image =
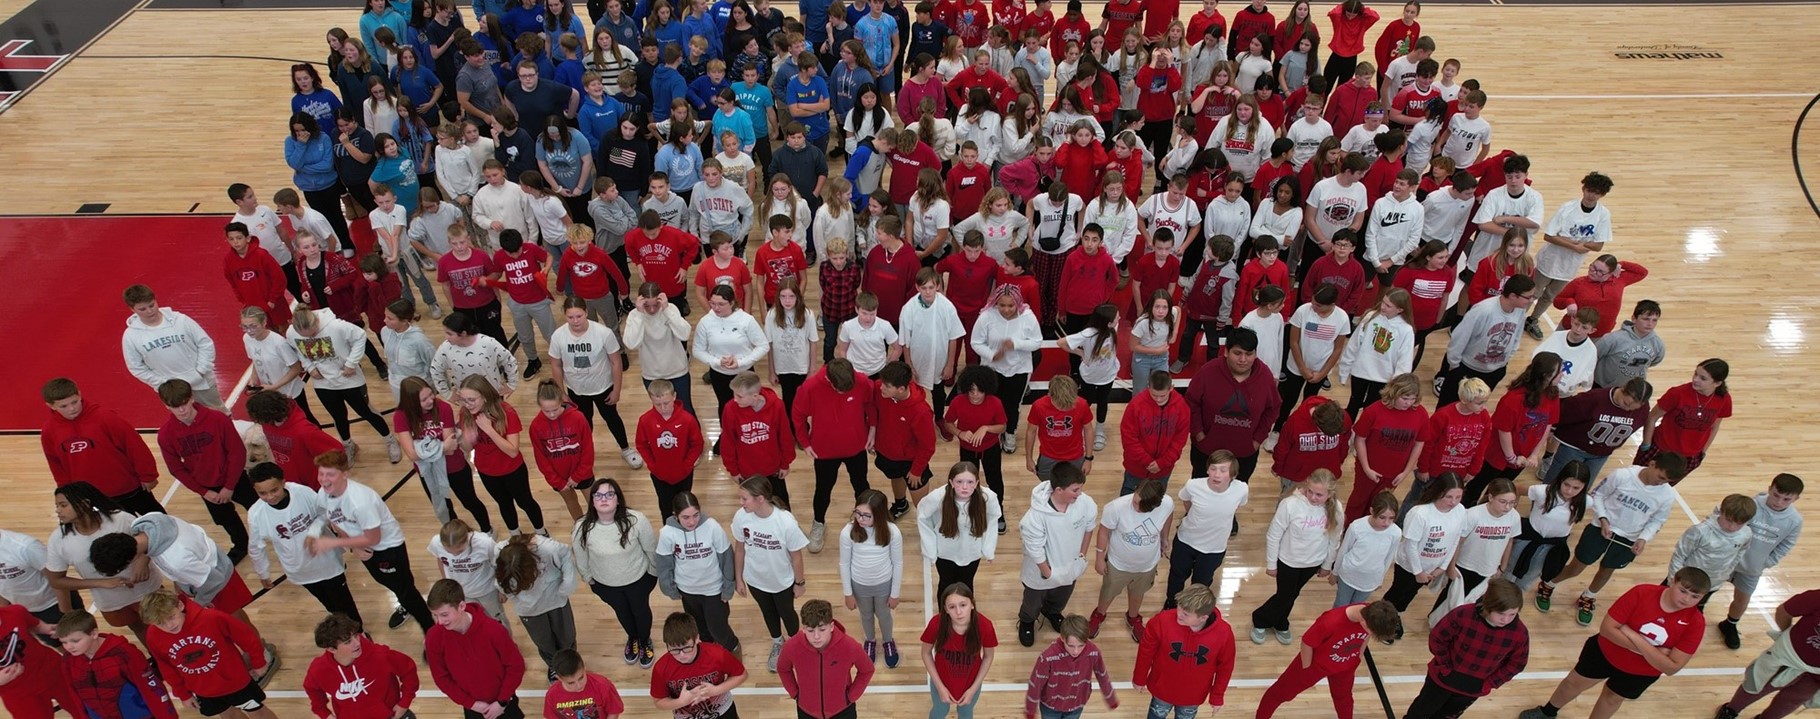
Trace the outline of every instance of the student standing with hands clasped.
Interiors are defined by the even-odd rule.
[[[889,513],[883,492],[869,489],[862,493],[853,511],[853,520],[840,536],[840,566],[844,603],[849,610],[859,609],[865,652],[870,662],[876,662],[881,637],[887,668],[895,668],[901,659],[894,638],[893,613],[899,603],[903,571],[903,534],[891,523],[883,519]]]

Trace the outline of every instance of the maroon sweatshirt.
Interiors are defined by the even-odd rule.
[[[299,408],[293,405],[290,414],[283,423],[275,426],[261,425],[275,462],[284,468],[286,482],[295,482],[314,489],[319,487],[313,458],[324,452],[343,449],[343,445],[307,419]]]
[[[1241,457],[1254,456],[1278,415],[1281,400],[1270,371],[1261,364],[1254,363],[1251,373],[1243,380],[1235,379],[1223,357],[1205,363],[1192,380],[1187,391],[1191,433],[1205,435],[1195,442],[1195,447],[1206,454],[1224,448]]]
[[[232,420],[226,413],[198,404],[194,405],[196,413],[193,423],[185,424],[172,415],[158,431],[157,440],[167,467],[179,482],[197,494],[217,490],[233,491],[241,477],[246,461],[247,451]]]

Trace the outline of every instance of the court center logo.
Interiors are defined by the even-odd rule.
[[[1666,43],[1649,45],[1632,45],[1618,46],[1612,54],[1616,59],[1627,60],[1709,60],[1724,59],[1723,54],[1718,50],[1701,46]]]

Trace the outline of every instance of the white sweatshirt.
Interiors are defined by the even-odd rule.
[[[197,391],[215,388],[214,372],[216,361],[214,342],[193,319],[170,308],[159,308],[163,318],[157,326],[147,326],[135,314],[128,316],[122,340],[122,349],[127,368],[132,375],[154,389],[164,382],[173,379],[186,379]]]
[[[540,241],[540,235],[532,213],[529,197],[517,183],[508,180],[497,186],[483,184],[474,193],[470,207],[474,221],[488,236],[492,247],[498,247],[500,232],[504,229],[518,230],[527,244]],[[491,224],[496,221],[502,224],[502,230],[494,230]]]
[[[1615,535],[1630,540],[1651,540],[1661,529],[1667,518],[1669,507],[1674,503],[1675,489],[1665,482],[1654,486],[1645,485],[1639,477],[1644,468],[1632,465],[1619,468],[1608,475],[1593,489],[1588,502],[1588,514],[1591,521],[1606,520]]]
[[[816,213],[812,223],[813,233],[818,245],[825,246],[834,239],[842,239],[848,241],[850,249],[858,250],[854,245],[856,234],[855,224],[856,216],[850,208],[838,215],[831,211],[829,205],[824,205]]]
[[[622,338],[626,349],[638,351],[637,359],[644,380],[671,379],[689,374],[689,357],[683,346],[690,339],[691,327],[673,304],[667,304],[655,315],[636,309],[628,313]]]
[[[951,227],[951,237],[963,239],[969,230],[979,230],[984,237],[986,253],[998,260],[1003,260],[1006,251],[1013,247],[1025,245],[1028,239],[1029,219],[1016,211],[1008,211],[1001,215],[994,217],[987,213],[977,213]],[[1132,212],[1132,231],[1135,231],[1135,208]],[[1108,234],[1114,233],[1109,227]]]
[[[345,574],[341,548],[312,556],[305,548],[305,539],[324,535],[326,519],[317,491],[296,483],[285,483],[288,499],[282,509],[260,500],[247,509],[247,521],[252,563],[256,574],[263,580],[270,578],[270,563],[263,546],[269,542],[279,561],[280,566],[290,581],[303,585],[313,584]]]
[[[724,318],[712,312],[705,313],[697,326],[692,345],[692,353],[695,359],[718,373],[731,375],[746,371],[765,356],[769,349],[769,341],[760,325],[744,310],[736,309]],[[736,366],[730,369],[721,366],[721,359],[727,355],[735,358]]]
[[[437,349],[431,361],[432,380],[439,395],[450,396],[466,377],[477,374],[488,379],[496,389],[503,392],[515,390],[519,381],[518,363],[515,355],[496,340],[486,335],[476,335],[471,346],[462,347],[445,340]]]
[[[35,613],[57,605],[57,594],[49,584],[45,574],[47,551],[45,545],[29,535],[0,528],[0,597],[9,603],[22,605]]]
[[[959,565],[969,565],[982,559],[995,560],[998,537],[996,526],[1002,515],[1000,499],[988,488],[980,485],[972,499],[958,502],[957,533],[951,538],[940,534],[942,505],[945,495],[951,490],[947,484],[934,489],[918,503],[917,510],[920,550],[925,561],[946,560]],[[972,501],[986,501],[986,521],[982,532],[976,537],[971,526],[969,507]]]
[[[853,596],[854,585],[873,586],[890,583],[889,597],[900,597],[903,568],[903,533],[894,525],[888,523],[882,526],[891,527],[887,546],[880,546],[875,542],[876,529],[863,529],[864,540],[856,542],[852,537],[853,524],[839,528],[841,596]],[[996,534],[995,530],[989,529],[988,533]]]
[[[1294,493],[1280,501],[1266,534],[1266,549],[1265,568],[1276,569],[1279,565],[1296,568],[1321,567],[1331,564],[1336,546],[1336,537],[1331,528],[1325,506],[1310,503],[1299,493]]]
[[[474,154],[464,147],[449,149],[443,147],[439,144],[434,153],[436,178],[445,200],[453,201],[461,195],[472,195],[481,182],[480,165],[475,159]]]
[[[1379,262],[1388,259],[1395,267],[1405,264],[1409,256],[1420,245],[1426,210],[1413,194],[1399,202],[1393,194],[1385,194],[1374,204],[1367,223],[1364,252],[1358,259],[1375,269]]]
[[[1396,558],[1396,565],[1414,574],[1444,570],[1449,566],[1465,532],[1467,508],[1458,506],[1447,512],[1440,512],[1432,503],[1414,506],[1406,515],[1403,527],[1403,542]]]
[[[1411,372],[1413,368],[1415,330],[1401,317],[1387,317],[1373,312],[1370,318],[1352,333],[1355,340],[1348,343],[1344,350],[1338,368],[1341,378],[1354,378],[1387,383],[1392,377]]]
[[[1463,537],[1458,548],[1456,566],[1483,576],[1493,576],[1500,569],[1506,550],[1510,543],[1521,531],[1520,516],[1514,509],[1505,513],[1501,518],[1491,515],[1489,502],[1472,507],[1467,511]]]
[[[1098,506],[1084,491],[1064,510],[1058,510],[1050,502],[1051,484],[1043,481],[1032,489],[1030,509],[1018,522],[1018,530],[1022,539],[1023,559],[1019,577],[1025,587],[1038,590],[1051,589],[1072,585],[1087,569],[1088,563],[1083,550],[1083,540],[1095,532]],[[1043,577],[1039,564],[1049,564],[1049,577]]]
[[[304,374],[311,377],[316,389],[343,390],[364,387],[368,379],[361,367],[368,337],[363,329],[350,323],[339,319],[328,309],[313,310],[318,319],[318,329],[313,337],[303,337],[294,324],[287,330],[287,337],[296,349],[302,363]],[[351,368],[355,371],[350,375],[344,375],[345,368]]]
[[[989,307],[976,318],[970,339],[971,348],[981,358],[981,362],[1004,378],[1032,372],[1032,353],[1041,348],[1043,340],[1040,326],[1034,314],[1027,308],[1014,319],[1008,320],[994,307]],[[1013,348],[1002,356],[995,356],[1006,338],[1013,342]]]
[[[1339,580],[1352,589],[1365,593],[1373,592],[1382,585],[1385,574],[1389,571],[1402,538],[1402,531],[1394,522],[1380,532],[1371,526],[1370,517],[1362,517],[1353,521],[1346,531],[1334,559],[1325,566],[1336,574]]]
[[[583,539],[582,522],[577,522],[571,534],[576,567],[581,581],[613,587],[621,587],[633,584],[647,575],[655,573],[656,534],[646,516],[641,511],[628,509],[627,514],[631,524],[622,547],[620,527],[611,521],[597,522]]]

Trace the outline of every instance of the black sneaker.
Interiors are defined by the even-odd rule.
[[[1741,639],[1736,620],[1727,620],[1718,623],[1718,630],[1726,647],[1732,650],[1737,650],[1741,648]]]
[[[1236,516],[1233,520],[1230,532],[1228,537],[1236,537],[1239,532],[1239,525]]]
[[[380,380],[389,380],[389,368],[386,366],[379,366],[377,370]]]
[[[522,373],[523,379],[528,380],[536,376],[543,366],[540,360],[534,360],[526,365]]]
[[[1006,520],[1002,517],[997,520],[997,533],[1002,536],[1007,534],[1008,528]]]
[[[1048,615],[1045,617],[1048,621],[1053,630],[1059,634],[1061,631],[1063,617],[1058,614],[1053,615]]]
[[[403,625],[408,617],[407,612],[402,608],[397,608],[391,615],[388,621],[388,628],[392,629],[396,629]]]
[[[1025,647],[1032,647],[1035,642],[1035,624],[1032,622],[1019,622],[1018,627],[1018,635],[1020,644]]]
[[[1525,334],[1534,339],[1539,340],[1544,339],[1544,333],[1539,324],[1538,320],[1534,318],[1528,318],[1525,323]]]
[[[1722,704],[1714,715],[1714,719],[1738,719],[1740,713],[1726,705]]]
[[[889,509],[891,517],[894,521],[909,513],[911,507],[907,499],[897,499],[891,504]]]

